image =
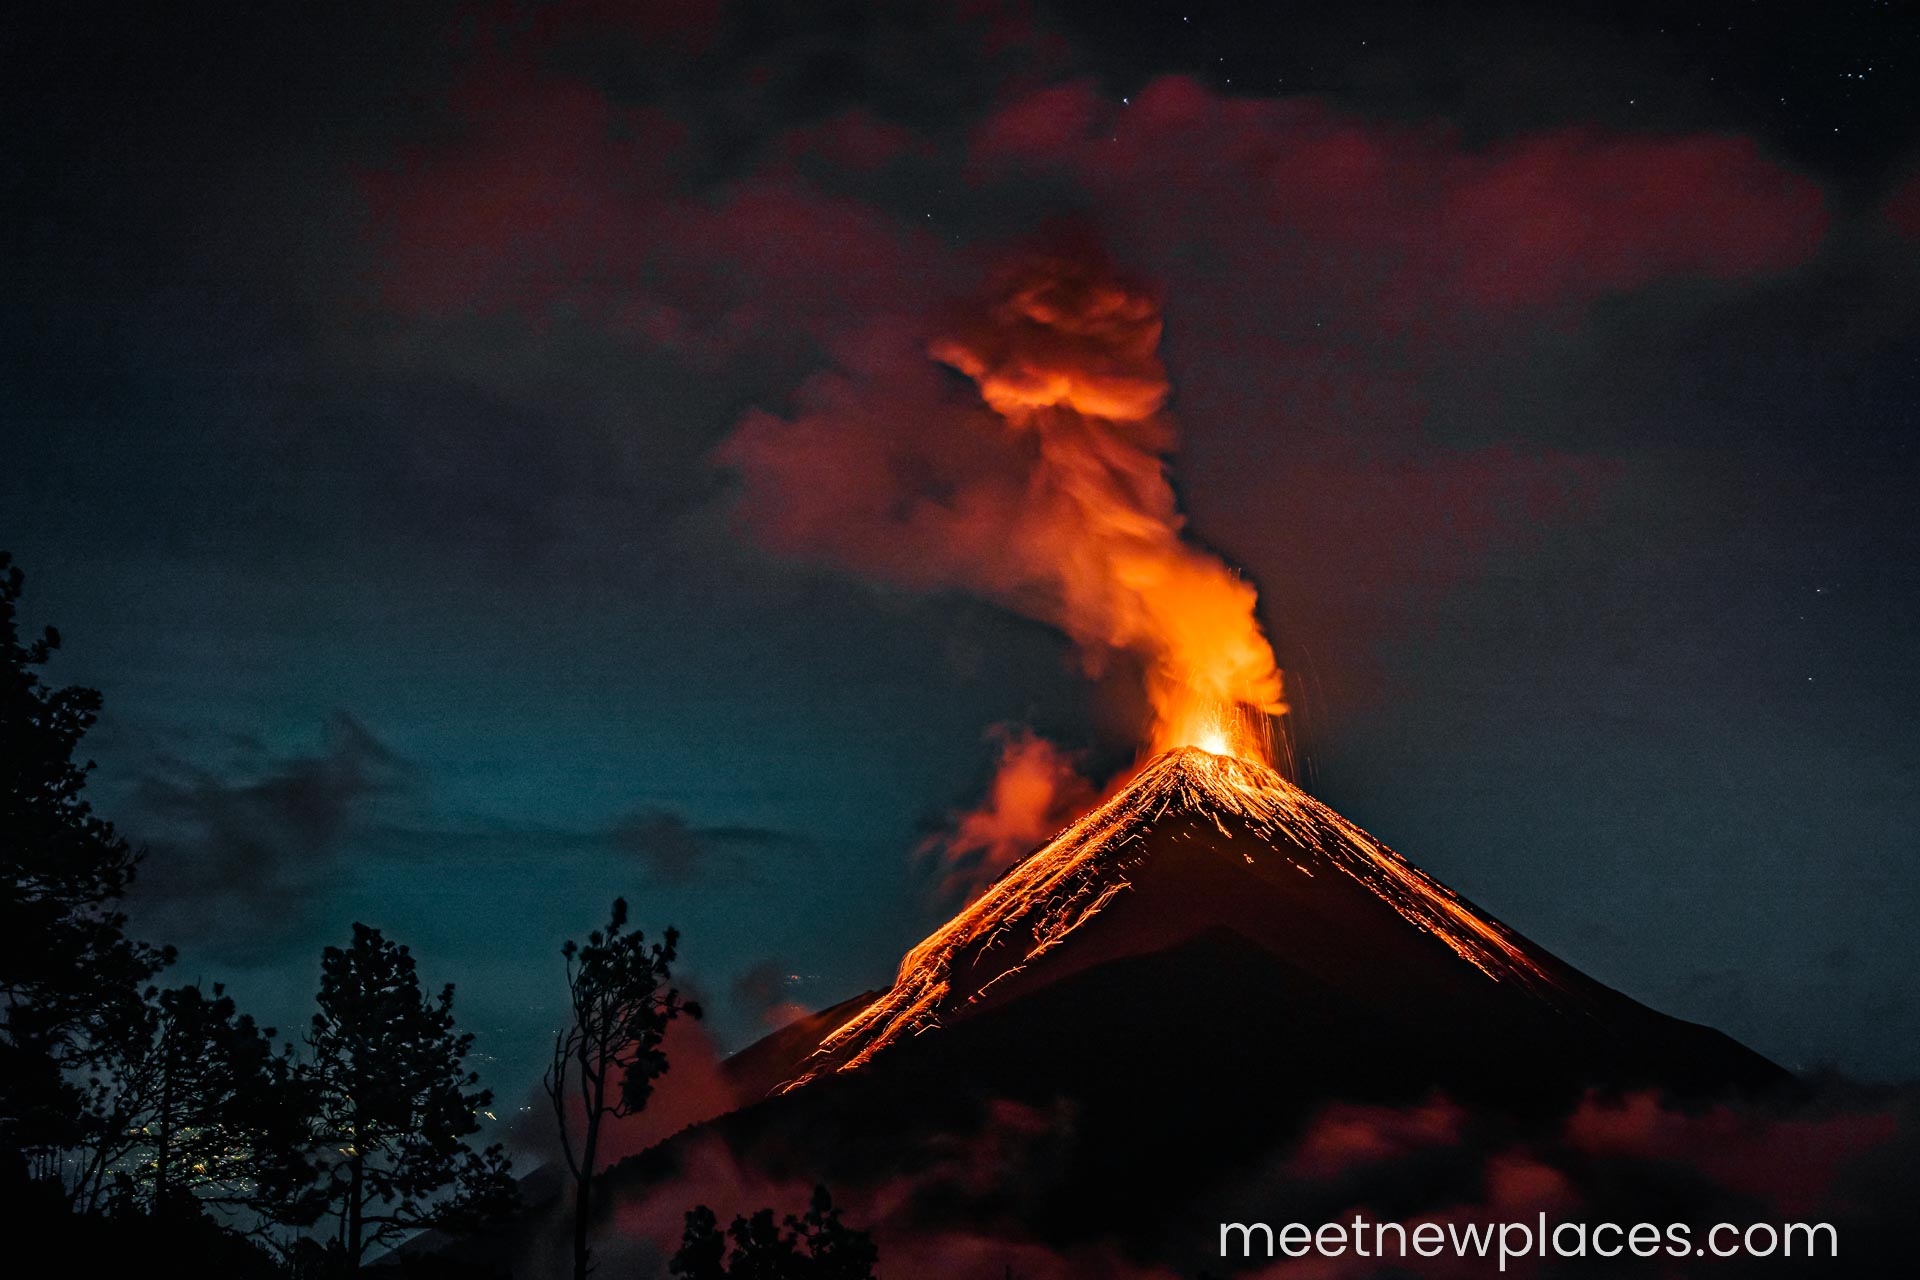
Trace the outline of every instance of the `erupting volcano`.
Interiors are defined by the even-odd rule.
[[[1066,753],[1028,730],[1001,725],[999,771],[982,804],[930,845],[947,856],[942,886],[979,892],[905,956],[892,983],[790,1024],[728,1060],[724,1076],[745,1105],[680,1134],[625,1172],[636,1185],[699,1165],[716,1137],[738,1167],[869,1190],[915,1232],[998,1227],[1049,1243],[1117,1237],[1146,1256],[1192,1248],[1191,1226],[1270,1177],[1319,1114],[1344,1103],[1398,1112],[1433,1107],[1495,1129],[1546,1133],[1591,1090],[1649,1089],[1693,1098],[1790,1087],[1786,1073],[1717,1031],[1659,1014],[1581,972],[1476,907],[1297,786],[1274,765],[1270,731],[1283,711],[1281,672],[1248,581],[1186,536],[1165,463],[1172,444],[1157,302],[1086,256],[1048,254],[1014,264],[973,307],[883,360],[862,352],[803,391],[794,417],[752,416],[722,452],[746,482],[746,514],[770,542],[900,586],[967,590],[1061,630],[1090,676],[1138,677],[1141,755],[1103,799]]]
[[[1288,1156],[1329,1115],[1350,1108],[1402,1116],[1431,1115],[1487,1133],[1551,1135],[1588,1095],[1645,1090],[1688,1102],[1791,1093],[1791,1076],[1720,1032],[1655,1012],[1576,969],[1476,907],[1259,761],[1185,745],[1153,757],[1115,794],[1017,862],[906,956],[892,985],[802,1020],[730,1059],[727,1075],[753,1103],[679,1140],[679,1153],[714,1135],[746,1166],[834,1179],[835,1185],[881,1187],[974,1151],[986,1174],[913,1202],[913,1230],[976,1229],[978,1222],[1064,1247],[1083,1239],[1117,1237],[1146,1256],[1192,1255],[1195,1222],[1229,1221],[1260,1210],[1274,1193],[1325,1198],[1329,1218],[1359,1194],[1342,1181],[1303,1191]],[[1021,1135],[1007,1156],[992,1135],[1012,1115]],[[662,1170],[690,1157],[665,1153]]]
[[[1205,956],[1190,980],[1239,992],[1248,1044],[1264,1044],[1278,1029],[1290,1047],[1287,1075],[1316,1057],[1349,1064],[1316,1084],[1331,1095],[1389,1074],[1396,1084],[1472,1090],[1522,1074],[1547,1087],[1589,1083],[1691,1085],[1753,1084],[1776,1078],[1775,1068],[1716,1032],[1667,1018],[1598,983],[1487,915],[1265,765],[1249,759],[1182,746],[1152,759],[1122,790],[1003,874],[978,898],[906,955],[892,988],[838,1017],[785,1088],[879,1062],[894,1050],[1070,986],[1125,1001],[1099,977],[1146,958],[1180,969]]]
[[[1290,1083],[1287,1100],[1410,1093],[1436,1087],[1462,1094],[1553,1092],[1592,1083],[1720,1086],[1778,1080],[1778,1069],[1717,1033],[1664,1017],[1587,977],[1470,904],[1300,789],[1272,767],[1269,731],[1284,710],[1280,667],[1258,616],[1256,591],[1220,557],[1188,540],[1166,466],[1173,440],[1158,302],[1084,245],[1021,257],[903,359],[860,355],[803,390],[795,417],[750,416],[721,454],[746,482],[745,513],[769,541],[882,580],[929,589],[958,586],[1061,629],[1096,676],[1118,658],[1138,675],[1147,713],[1141,766],[1113,795],[1080,815],[1095,791],[1071,775],[1065,756],[1026,733],[1008,737],[988,804],[955,822],[950,883],[991,881],[954,917],[906,955],[892,987],[808,1019],[739,1056],[733,1070],[744,1083],[798,1100],[832,1078],[919,1071],[950,1079],[969,1062],[973,1087],[1080,1096],[1114,1074],[1130,1050],[1115,1030],[1173,1016],[1153,1000],[1215,1011],[1179,1032],[1183,1054],[1220,1063],[1210,1087],[1270,1054],[1266,1075]],[[967,378],[966,392],[930,372],[942,366]]]
[[[1200,818],[1214,826],[1213,837],[1200,834],[1215,856],[1242,862],[1263,885],[1287,892],[1292,874],[1345,876],[1493,981],[1518,982],[1548,993],[1556,986],[1546,968],[1528,956],[1520,940],[1264,765],[1197,747],[1180,747],[1155,758],[1128,786],[1007,872],[988,891],[907,955],[892,989],[823,1041],[815,1070],[856,1068],[889,1045],[938,1025],[941,1019],[987,1003],[1025,971],[1161,870],[1149,865],[1159,824]],[[1132,934],[1150,946],[1172,921],[1163,919]],[[1299,924],[1280,916],[1272,924],[1285,932]],[[1192,840],[1193,832],[1176,832],[1175,839]]]

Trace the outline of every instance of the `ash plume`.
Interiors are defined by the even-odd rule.
[[[1266,718],[1284,712],[1281,672],[1257,615],[1256,590],[1218,556],[1188,540],[1165,460],[1177,438],[1165,406],[1170,386],[1158,353],[1162,324],[1158,298],[1117,275],[1100,255],[1078,246],[1028,254],[1004,267],[981,296],[926,332],[879,326],[837,351],[837,366],[804,384],[791,417],[757,412],[745,419],[717,455],[743,482],[742,516],[766,546],[888,583],[919,589],[962,589],[1057,628],[1073,640],[1088,675],[1102,675],[1122,656],[1139,669],[1152,720],[1141,739],[1154,752],[1192,743],[1259,756]],[[963,392],[941,365],[973,383]]]

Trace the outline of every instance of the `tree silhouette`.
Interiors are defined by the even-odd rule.
[[[568,940],[564,946],[572,1021],[556,1038],[544,1085],[555,1112],[565,1162],[574,1182],[573,1265],[574,1280],[584,1280],[589,1265],[588,1230],[604,1119],[635,1114],[646,1106],[655,1082],[670,1066],[661,1046],[667,1026],[680,1015],[700,1018],[701,1009],[668,985],[679,934],[669,927],[661,942],[649,946],[640,930],[627,930],[628,907],[624,899],[615,899],[607,929],[591,932],[584,946]],[[578,1101],[582,1133],[576,1146],[570,1109]]]
[[[685,1280],[874,1280],[878,1254],[869,1234],[844,1225],[826,1187],[817,1185],[804,1215],[789,1215],[777,1226],[771,1209],[761,1209],[750,1218],[736,1217],[723,1235],[716,1217],[704,1204],[687,1212],[681,1246],[669,1263],[670,1274]]]
[[[451,983],[431,1000],[423,994],[409,948],[387,941],[378,930],[356,922],[350,947],[324,949],[319,1006],[308,1037],[321,1134],[338,1159],[324,1192],[327,1203],[340,1205],[340,1246],[348,1269],[357,1272],[368,1251],[411,1230],[432,1226],[461,1226],[505,1212],[516,1199],[508,1162],[498,1144],[476,1154],[464,1140],[479,1128],[478,1114],[492,1097],[463,1066],[473,1037],[455,1032]]]
[[[108,1074],[91,1082],[92,1105],[79,1180],[82,1208],[97,1206],[111,1174],[120,1199],[132,1198],[157,1216],[197,1212],[201,1203],[251,1210],[255,1217],[304,1226],[321,1207],[309,1192],[314,1170],[308,1160],[312,1096],[307,1075],[295,1068],[288,1048],[275,1052],[272,1028],[259,1028],[216,983],[210,997],[194,985],[149,993],[138,1024],[120,1037]]]
[[[99,714],[99,693],[82,687],[50,688],[37,675],[61,642],[54,627],[23,645],[16,616],[24,577],[5,552],[0,552],[0,1178],[15,1181],[33,1176],[51,1180],[62,1172],[58,1154],[79,1141],[86,1104],[78,1079],[112,1051],[114,1033],[139,1020],[142,987],[172,956],[125,937],[125,917],[114,905],[132,881],[139,856],[81,797],[92,762],[76,762],[75,751]]]

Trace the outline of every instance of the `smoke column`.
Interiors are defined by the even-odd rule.
[[[764,545],[880,580],[923,589],[962,588],[1058,628],[1073,640],[1090,675],[1104,672],[1118,653],[1136,659],[1152,716],[1142,735],[1149,754],[1188,744],[1265,760],[1266,718],[1283,712],[1281,673],[1256,615],[1256,590],[1218,557],[1187,541],[1164,458],[1176,441],[1164,404],[1170,387],[1157,351],[1163,323],[1156,298],[1118,278],[1095,254],[1077,251],[1028,255],[1005,269],[982,298],[941,325],[933,342],[908,344],[900,333],[877,332],[837,353],[838,367],[805,383],[791,418],[755,412],[718,452],[745,485],[741,514]],[[965,374],[975,391],[964,397],[934,362]],[[1036,757],[1012,753],[1005,762],[1031,770]]]
[[[1283,710],[1280,671],[1255,613],[1256,591],[1217,557],[1188,543],[1163,458],[1175,440],[1163,406],[1170,388],[1157,352],[1162,323],[1157,302],[1082,253],[1027,257],[1006,271],[989,293],[926,348],[928,355],[972,378],[989,413],[911,401],[934,398],[887,386],[883,357],[808,384],[795,419],[750,415],[719,454],[745,481],[743,512],[767,545],[910,586],[964,588],[1059,628],[1075,640],[1090,671],[1101,671],[1115,651],[1140,658],[1154,719],[1145,736],[1151,750],[1216,741],[1241,709],[1272,716]],[[889,420],[892,412],[918,410],[922,420]]]

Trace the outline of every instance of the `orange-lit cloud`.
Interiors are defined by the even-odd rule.
[[[449,130],[362,175],[385,299],[402,313],[442,323],[502,310],[597,324],[683,374],[785,404],[741,423],[719,453],[745,480],[744,514],[764,544],[889,584],[971,591],[1071,634],[1093,672],[1140,665],[1158,710],[1272,690],[1250,586],[1186,543],[1161,463],[1171,448],[1163,357],[1177,372],[1180,416],[1192,441],[1180,469],[1205,530],[1260,579],[1267,617],[1288,619],[1287,665],[1313,671],[1313,713],[1338,716],[1376,696],[1375,650],[1437,596],[1542,533],[1586,522],[1621,474],[1611,443],[1579,424],[1546,432],[1530,424],[1536,345],[1562,342],[1612,299],[1677,281],[1706,294],[1804,268],[1818,254],[1832,215],[1819,183],[1736,132],[1623,132],[1596,120],[1475,137],[1441,120],[1396,120],[1332,98],[1235,93],[1184,75],[1157,76],[1123,98],[1088,80],[1066,80],[1031,21],[998,4],[915,16],[942,24],[937,60],[994,70],[968,79],[998,86],[943,129],[874,101],[796,110],[801,48],[679,75],[671,59],[653,68],[662,92],[635,96],[599,83],[558,52],[627,30],[623,9],[569,2],[545,8],[525,38],[485,52],[445,106]],[[1166,341],[1156,300],[1072,253],[1052,284],[1011,280],[949,325],[926,320],[928,300],[972,287],[987,260],[1066,208],[1165,295]],[[1891,226],[1917,227],[1912,183],[1883,207]],[[1167,723],[1153,737],[1199,739],[1207,726]],[[687,30],[725,30],[724,12]]]
[[[1256,612],[1256,590],[1218,557],[1189,542],[1164,459],[1175,438],[1163,407],[1170,388],[1158,355],[1161,309],[1152,294],[1119,278],[1095,253],[1076,247],[1025,256],[1002,271],[981,302],[931,335],[926,355],[972,379],[979,400],[971,404],[928,382],[926,374],[855,351],[852,370],[814,380],[795,418],[752,414],[720,452],[746,483],[742,514],[767,544],[915,586],[964,588],[1061,629],[1074,641],[1090,674],[1124,654],[1139,667],[1153,718],[1142,738],[1155,749],[1204,741],[1227,726],[1283,711],[1281,675]]]
[[[995,774],[984,798],[973,808],[955,816],[950,828],[928,840],[922,848],[941,861],[940,893],[943,898],[969,898],[1093,804],[1096,789],[1081,776],[1072,757],[1052,743],[1024,729],[997,729],[1000,745]]]

